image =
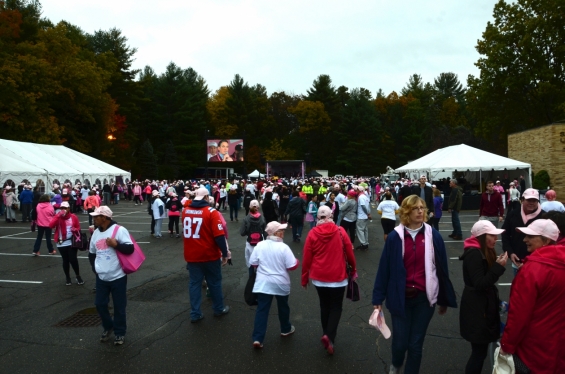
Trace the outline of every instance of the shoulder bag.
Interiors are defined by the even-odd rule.
[[[345,245],[342,234],[340,229],[338,227],[338,231],[340,235],[344,257],[345,264],[347,277],[348,279],[348,283],[346,293],[346,297],[352,301],[360,301],[360,291],[359,286],[356,280],[355,275],[352,268],[347,261]]]
[[[80,231],[73,233],[73,234],[71,238],[71,248],[76,249],[82,251],[84,251],[88,249],[88,241],[86,233]]]
[[[145,260],[145,256],[141,249],[135,240],[130,233],[130,240],[132,241],[134,248],[134,253],[127,255],[122,253],[116,250],[117,255],[124,273],[129,274],[136,272]],[[116,224],[111,238],[114,239],[120,226]]]

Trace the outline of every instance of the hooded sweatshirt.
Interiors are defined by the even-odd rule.
[[[565,333],[565,320],[562,315],[565,308],[565,252],[565,246],[560,244],[542,247],[538,249],[524,260],[524,264],[516,276],[513,282],[510,295],[510,306],[507,322],[501,342],[503,352],[516,353],[520,358],[533,373],[555,373],[562,372],[565,365],[565,346],[562,341]]]
[[[334,223],[326,223],[315,227],[309,233],[305,243],[303,255],[302,268],[302,286],[307,286],[309,279],[330,283],[340,282],[347,278],[345,267],[346,256],[347,262],[352,268],[354,273],[356,270],[356,263],[349,237],[343,228],[335,225]]]

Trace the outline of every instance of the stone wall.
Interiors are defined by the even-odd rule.
[[[565,201],[565,124],[553,124],[517,133],[508,135],[508,157],[514,159],[525,162],[530,163],[534,174],[543,169],[547,170],[550,176],[551,186],[556,192],[558,201]]]

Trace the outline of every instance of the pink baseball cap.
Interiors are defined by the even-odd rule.
[[[539,219],[532,222],[528,227],[519,227],[515,229],[527,235],[538,236],[543,236],[552,240],[555,241],[558,239],[560,231],[557,226],[552,220],[546,219]]]
[[[480,220],[474,224],[471,230],[471,234],[475,237],[478,237],[485,234],[498,235],[499,235],[506,230],[502,229],[497,229],[492,222],[491,222],[487,220]]]
[[[204,197],[209,195],[209,194],[208,190],[204,187],[200,187],[195,191],[195,195],[194,200],[200,200],[204,199]]]
[[[111,218],[113,214],[113,212],[106,206],[101,206],[97,208],[96,208],[94,212],[88,213],[92,216],[97,216],[102,215]]]
[[[357,195],[357,194],[354,189],[351,189],[346,193],[350,196],[356,197]]]
[[[530,188],[528,189],[527,189],[523,192],[522,197],[527,200],[528,199],[537,199],[539,202],[539,191],[535,189],[531,188]]]
[[[269,222],[266,227],[265,230],[269,235],[272,235],[276,232],[280,230],[284,230],[287,228],[287,224],[280,224],[280,223],[276,221],[271,221],[273,222]]]

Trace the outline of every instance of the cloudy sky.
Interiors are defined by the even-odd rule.
[[[237,72],[251,85],[258,83],[265,85],[269,93],[283,91],[303,95],[319,74],[329,74],[335,86],[364,87],[375,93],[380,87],[386,94],[404,87],[410,75],[417,73],[430,82],[442,72],[455,72],[465,86],[468,74],[479,75],[474,63],[480,57],[474,47],[492,16],[495,0],[427,0],[372,0],[326,1],[218,0],[152,0],[42,0],[43,16],[56,23],[65,20],[80,27],[87,33],[118,27],[137,51],[134,69],[150,65],[159,75],[171,61],[183,68],[191,67],[204,77],[211,91],[229,83]]]

